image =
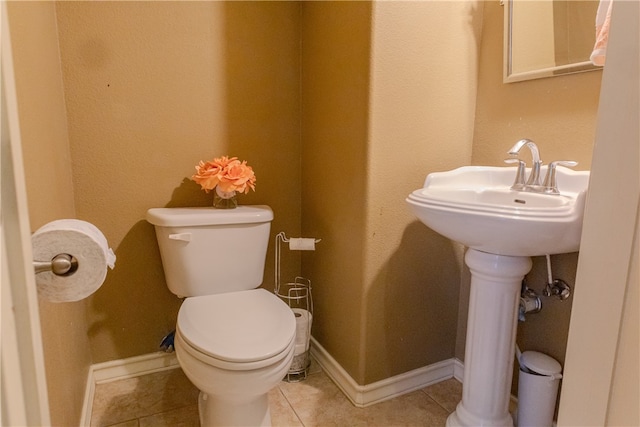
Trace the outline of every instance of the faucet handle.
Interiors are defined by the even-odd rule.
[[[568,167],[574,167],[578,165],[578,162],[569,160],[557,160],[559,161],[554,161],[550,162],[550,165],[558,166],[557,165]]]
[[[578,162],[574,161],[563,160],[561,161],[554,161],[550,162],[548,167],[546,176],[543,183],[544,193],[551,194],[559,194],[559,191],[557,187],[556,172],[556,166],[574,167],[578,165]]]
[[[516,174],[516,177],[512,186],[511,185],[511,189],[516,190],[522,190],[525,185],[525,171],[526,165],[524,161],[516,158],[508,158],[503,161],[508,164],[518,163]]]

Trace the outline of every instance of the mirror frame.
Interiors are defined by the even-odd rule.
[[[512,62],[512,3],[518,0],[501,0],[501,3],[504,8],[504,35],[503,39],[504,43],[503,52],[503,83],[511,83],[529,80],[565,75],[590,71],[601,70],[602,66],[597,66],[593,64],[589,60],[581,62],[552,67],[544,68],[518,73],[514,73],[511,66]]]

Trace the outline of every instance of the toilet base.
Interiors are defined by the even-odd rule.
[[[271,420],[268,399],[268,394],[259,395],[245,400],[227,399],[205,394],[201,391],[198,400],[199,415],[201,427],[217,427],[254,426],[267,427],[271,426]]]

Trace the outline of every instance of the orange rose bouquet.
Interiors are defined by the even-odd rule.
[[[237,192],[246,194],[251,190],[255,191],[255,186],[256,178],[251,166],[247,165],[247,161],[241,161],[236,157],[230,157],[224,156],[207,162],[201,161],[195,166],[196,172],[191,178],[194,182],[198,183],[205,192],[208,192],[215,189],[214,206],[219,207],[224,206],[216,206],[216,196],[221,199],[226,200],[233,200],[235,204],[232,208],[238,205],[235,201],[235,196]]]

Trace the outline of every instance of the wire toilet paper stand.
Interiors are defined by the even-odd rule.
[[[282,283],[281,278],[281,256],[283,243],[290,243],[289,250],[313,250],[314,246],[321,239],[297,239],[298,241],[304,240],[311,244],[297,247],[291,244],[293,239],[287,238],[284,232],[279,232],[275,238],[275,294],[283,300],[292,310],[296,318],[296,332],[294,356],[291,366],[284,380],[288,382],[297,382],[306,379],[310,365],[310,341],[313,316],[313,302],[311,290],[311,280],[300,276],[295,277],[294,282]]]

